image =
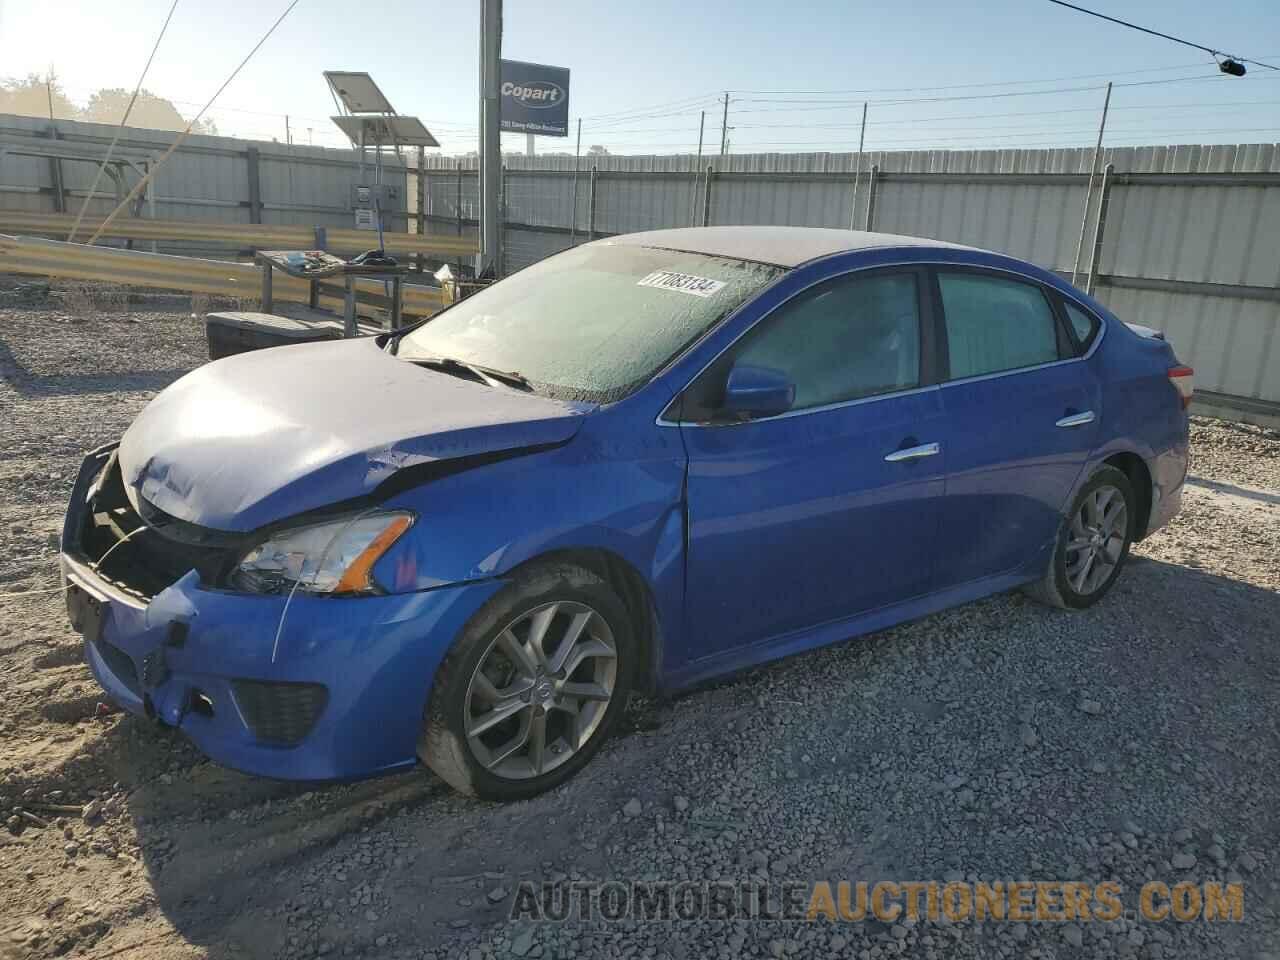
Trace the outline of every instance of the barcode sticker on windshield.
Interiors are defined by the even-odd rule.
[[[725,287],[727,282],[670,271],[656,271],[639,280],[638,285],[653,287],[680,292],[700,297],[710,297]]]

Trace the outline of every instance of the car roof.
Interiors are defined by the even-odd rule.
[[[833,254],[874,249],[920,247],[957,249],[981,252],[976,248],[936,240],[875,232],[788,226],[712,226],[647,231],[620,235],[596,241],[596,243],[646,246],[753,261],[791,268],[812,260]]]

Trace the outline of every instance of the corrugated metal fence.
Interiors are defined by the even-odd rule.
[[[585,157],[575,174],[573,158],[509,157],[504,177],[506,273],[593,236],[694,224],[778,224],[869,229],[962,242],[1015,255],[1070,276],[1080,249],[1081,286],[1088,284],[1091,264],[1096,295],[1123,318],[1165,331],[1196,372],[1200,400],[1232,417],[1280,423],[1280,160],[1280,144],[1105,149],[1082,233],[1091,149],[867,153],[862,160],[854,206],[856,154],[780,154],[732,156],[695,171],[693,157]],[[426,213],[433,230],[472,231],[475,199],[475,162],[428,157]]]
[[[195,135],[188,138],[158,172],[149,187],[138,215],[160,219],[353,228],[349,191],[359,180],[359,165],[353,151]],[[116,128],[100,124],[0,115],[0,208],[44,212],[78,212],[102,158]],[[167,149],[175,136],[173,132],[128,129],[113,155],[130,164],[124,176],[126,191],[137,182],[145,168]],[[224,243],[160,242],[160,252],[212,256],[228,254]],[[409,172],[395,157],[384,171],[384,182],[398,185],[403,197],[416,169],[416,152],[408,151],[403,158],[414,170]],[[101,217],[117,205],[114,183],[104,176],[88,211]],[[409,230],[406,210],[392,211],[388,229]],[[40,153],[61,155],[56,161]]]
[[[855,154],[772,154],[733,156],[696,167],[693,157],[586,157],[576,167],[573,157],[508,157],[503,180],[504,272],[510,272],[592,236],[693,224],[782,224],[865,228],[951,240],[998,250],[1070,274],[1081,246],[1082,287],[1092,266],[1096,295],[1122,317],[1166,331],[1184,358],[1196,366],[1200,399],[1229,406],[1233,417],[1280,418],[1280,144],[1106,149],[1084,229],[1082,223],[1092,150],[869,152],[861,161],[855,205]],[[193,135],[160,171],[140,215],[158,218],[350,227],[350,188],[360,177],[354,152]],[[93,163],[23,155],[24,146],[49,146],[51,124],[40,119],[0,116],[0,207],[36,211],[77,210],[95,170]],[[422,204],[426,231],[475,238],[478,206],[476,160],[428,157]],[[100,157],[115,130],[111,126],[58,121],[58,150]],[[152,161],[172,142],[173,133],[130,130],[120,146],[121,157],[139,165]],[[394,213],[394,229],[416,228],[416,171],[392,164],[386,178],[402,187],[407,209]],[[226,246],[163,243],[165,252],[226,254]],[[108,197],[95,201],[92,212],[103,214],[116,203]]]

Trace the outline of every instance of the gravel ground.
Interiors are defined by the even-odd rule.
[[[355,785],[287,785],[246,777],[205,762],[182,738],[102,707],[56,593],[55,536],[81,452],[117,437],[155,391],[205,358],[201,325],[185,311],[69,309],[55,301],[0,311],[0,820],[0,956],[273,957],[317,956],[666,958],[964,956],[1068,957],[1279,956],[1280,649],[1280,435],[1206,420],[1193,423],[1193,477],[1180,518],[1141,546],[1109,599],[1083,614],[1053,612],[1011,593],[774,665],[663,703],[638,704],[623,731],[574,782],[532,802],[499,807],[459,798],[424,771]],[[507,920],[520,880],[1118,879],[1130,900],[1144,880],[1223,879],[1246,884],[1244,923],[940,923],[718,922],[522,924]]]

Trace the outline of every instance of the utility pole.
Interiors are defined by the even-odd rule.
[[[570,238],[570,245],[576,245],[576,232],[578,221],[578,187],[582,124],[582,120],[580,116],[577,120],[577,133],[574,160],[574,167],[572,183],[572,218]]]
[[[862,113],[861,130],[858,151],[856,159],[850,222],[850,230],[855,229],[858,192],[865,138],[865,130],[868,104],[864,101]]]
[[[1072,284],[1076,284],[1078,277],[1094,188],[1094,182],[1097,174],[1112,88],[1112,83],[1108,81],[1097,139],[1092,157],[1079,237],[1076,251],[1071,280]]]
[[[720,156],[721,158],[721,165],[726,154],[728,145],[727,138],[727,117],[728,107],[730,99],[728,90],[726,91],[723,98],[722,130]]]
[[[702,110],[700,115],[699,136],[697,158],[693,170],[693,176],[691,197],[690,225],[696,225],[698,191],[699,175],[703,150],[704,134],[706,111]]]
[[[499,233],[499,195],[501,176],[499,77],[499,63],[501,55],[502,0],[481,0],[480,63],[480,201],[481,211],[480,252],[477,263],[477,274],[498,264],[501,240]]]
[[[285,115],[286,139],[286,144],[291,146],[292,142],[290,124],[290,119],[289,115]]]

